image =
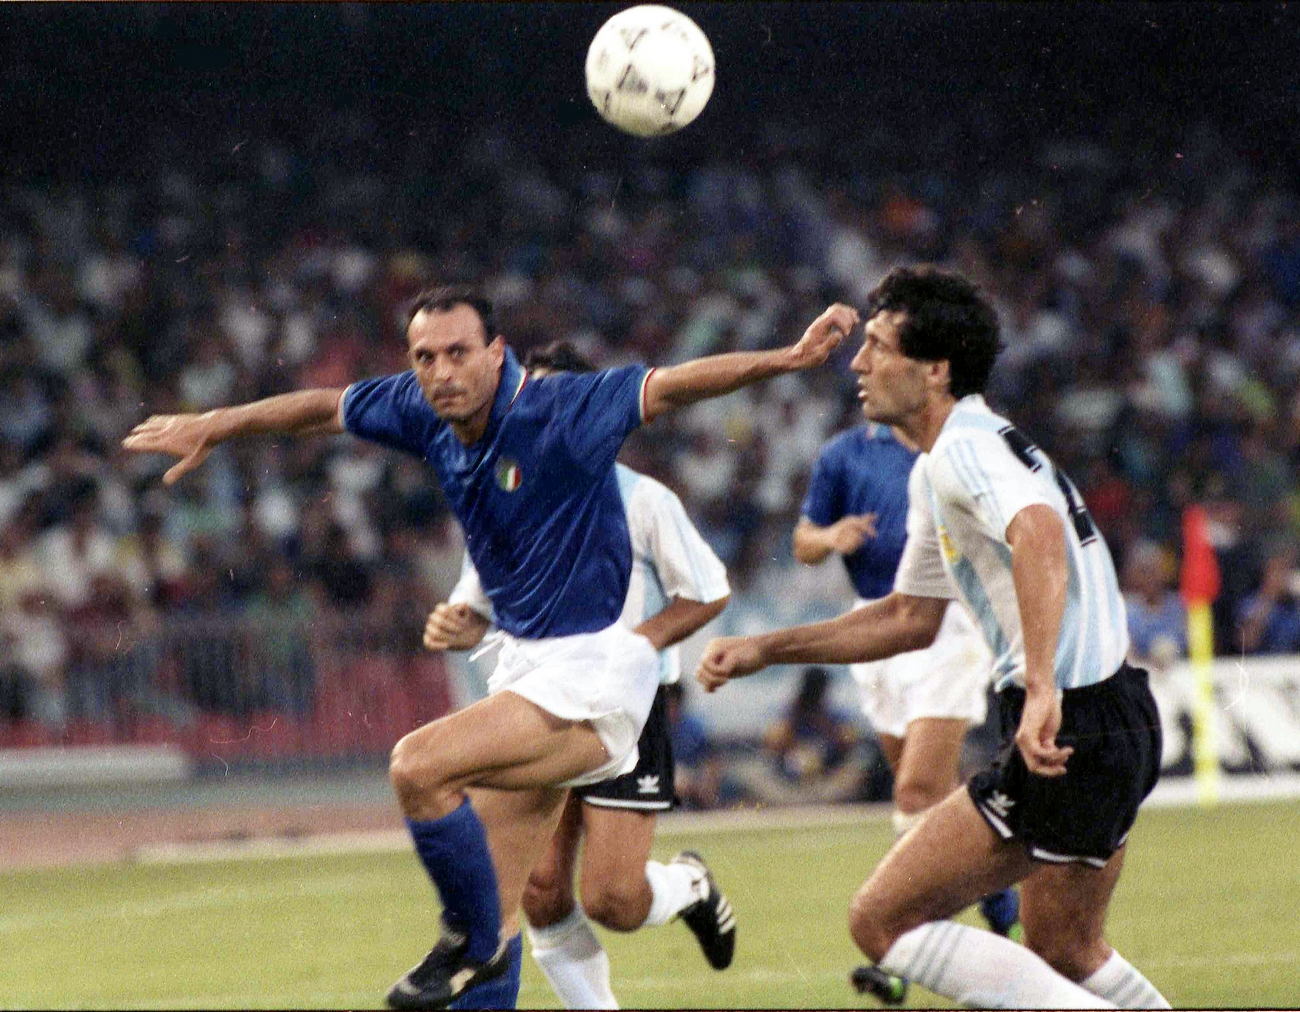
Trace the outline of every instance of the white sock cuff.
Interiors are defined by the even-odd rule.
[[[682,910],[698,898],[695,887],[696,876],[692,869],[685,864],[677,863],[666,865],[650,860],[645,867],[645,875],[652,892],[652,903],[643,926],[661,926],[666,924]]]
[[[1102,966],[1082,982],[1081,986],[1091,993],[1114,1003],[1121,1008],[1148,1009],[1167,1009],[1171,1006],[1161,993],[1146,979],[1144,975],[1129,963],[1116,951],[1112,949],[1112,954]]]
[[[594,937],[594,933],[582,907],[576,904],[573,911],[563,919],[554,924],[538,928],[525,921],[525,926],[531,947],[534,952],[564,947],[567,941],[573,936],[579,934],[588,934]]]

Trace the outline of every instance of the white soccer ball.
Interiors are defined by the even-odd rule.
[[[688,16],[665,6],[640,4],[613,15],[598,31],[590,44],[585,65],[587,93],[602,118],[624,131],[642,137],[665,135],[686,126],[700,114],[712,92],[714,81],[714,57],[708,38]]]

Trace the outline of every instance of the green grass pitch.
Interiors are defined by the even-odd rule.
[[[434,895],[412,854],[380,853],[10,873],[0,878],[4,900],[0,913],[0,1008],[376,1008],[392,981],[423,955],[437,931]],[[1300,1001],[1300,875],[1297,871],[1300,801],[1193,809],[1156,809],[1143,813],[1133,833],[1127,866],[1111,911],[1109,939],[1179,1007],[1294,1008]],[[720,974],[708,969],[687,929],[678,924],[630,935],[602,934],[611,958],[616,993],[624,1007],[791,1008],[875,1007],[874,1000],[851,992],[846,974],[859,960],[846,929],[847,899],[891,841],[890,825],[883,819],[852,826],[673,835],[657,841],[657,857],[688,846],[705,852],[740,917],[738,952],[733,968]],[[556,1008],[556,999],[526,956],[520,1008]],[[944,1007],[947,1003],[913,987],[911,1005]]]

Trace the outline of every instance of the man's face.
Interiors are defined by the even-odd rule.
[[[504,358],[504,341],[498,336],[489,342],[483,323],[477,312],[470,305],[458,304],[445,311],[420,311],[412,320],[407,332],[409,360],[426,399],[442,420],[453,424],[468,422],[490,405],[496,391]]]
[[[926,404],[927,390],[924,374],[925,363],[909,358],[900,349],[900,331],[906,314],[896,311],[883,311],[870,318],[865,324],[863,344],[849,366],[858,377],[858,394],[862,412],[867,419],[884,424],[901,424]]]

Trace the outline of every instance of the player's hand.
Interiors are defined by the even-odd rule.
[[[727,637],[711,640],[706,646],[697,669],[696,678],[706,692],[712,692],[730,680],[750,674],[767,665],[754,637]]]
[[[862,515],[853,515],[844,517],[830,526],[828,531],[832,549],[837,553],[843,555],[852,555],[860,549],[867,539],[875,537],[877,533],[875,525],[876,514],[870,513]]]
[[[426,648],[433,651],[471,649],[479,644],[486,633],[490,623],[466,604],[449,604],[444,602],[437,605],[428,617],[423,637],[423,643]]]
[[[163,479],[165,484],[171,485],[184,474],[200,465],[219,441],[214,436],[210,419],[206,415],[195,414],[153,415],[136,426],[122,441],[123,448],[133,452],[170,454],[182,459],[165,473]]]
[[[799,341],[788,349],[793,369],[804,369],[820,365],[826,361],[830,354],[860,321],[858,311],[851,306],[836,303],[832,305],[811,323]]]
[[[1060,747],[1055,743],[1061,722],[1061,698],[1054,687],[1049,690],[1027,694],[1015,741],[1030,772],[1039,776],[1058,777],[1066,773],[1066,762],[1073,751],[1073,747]]]

